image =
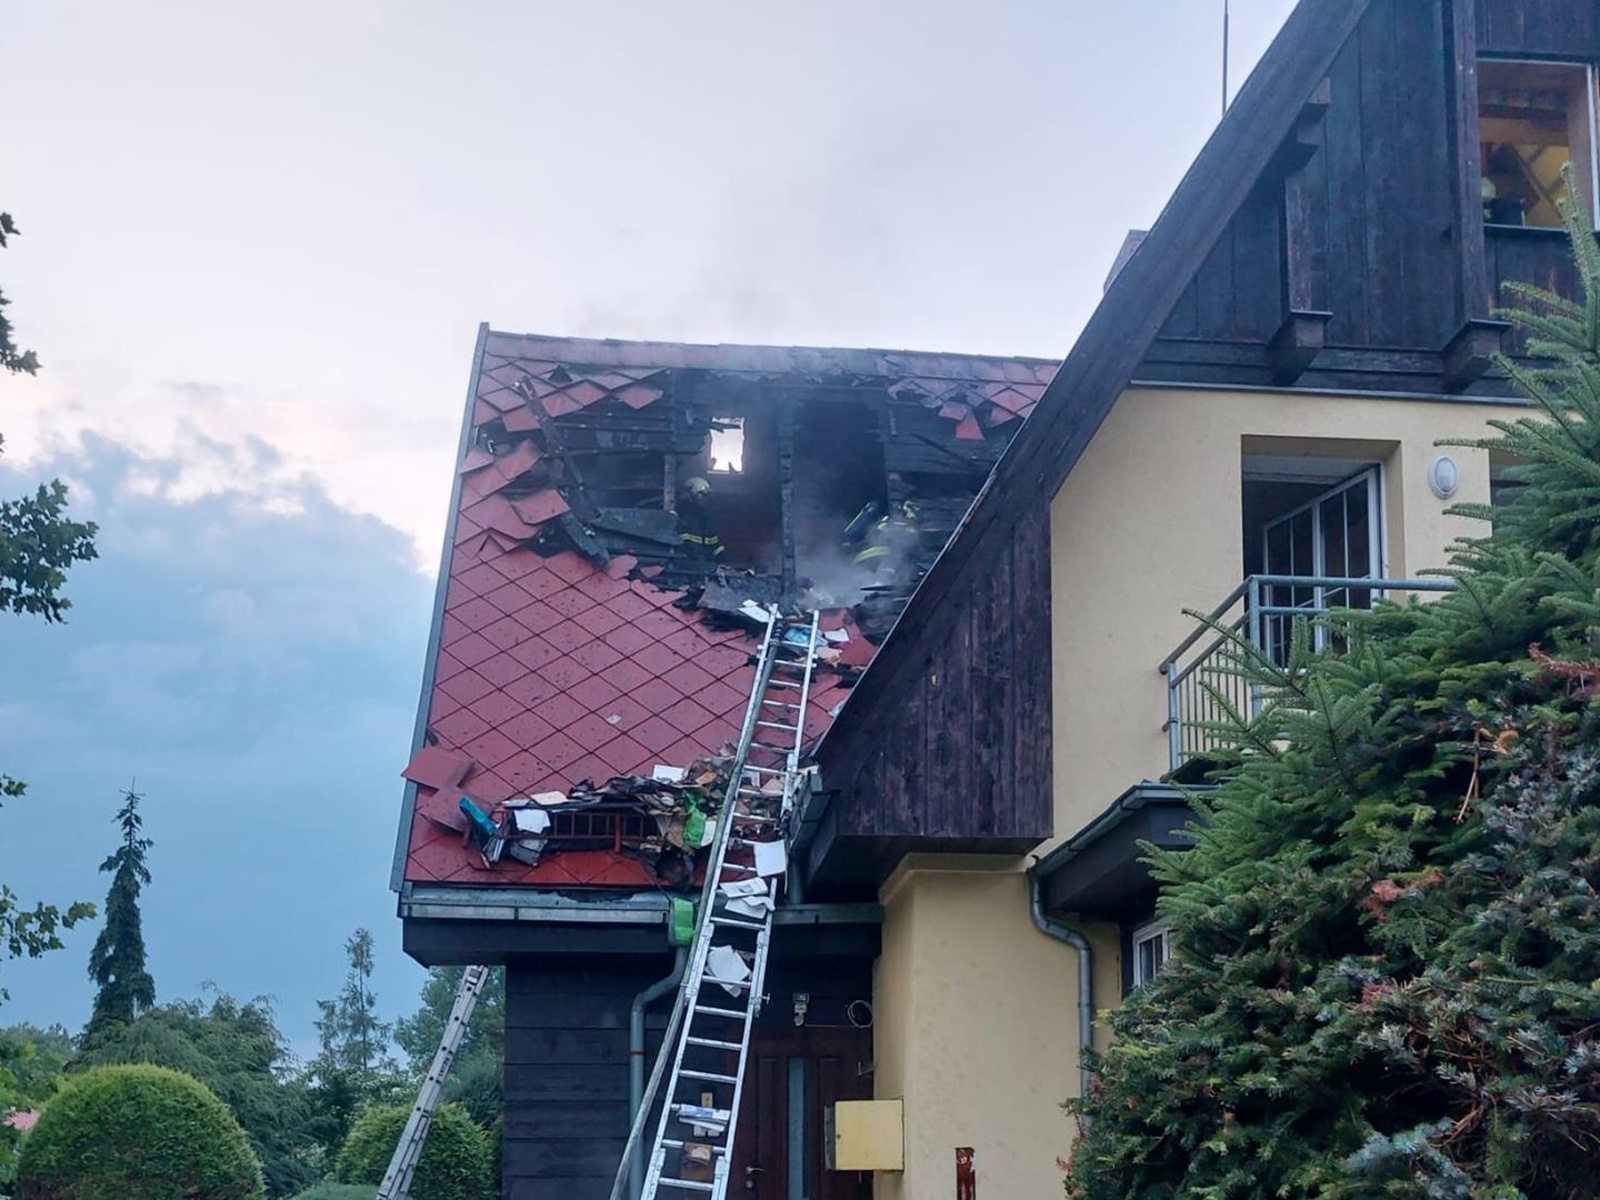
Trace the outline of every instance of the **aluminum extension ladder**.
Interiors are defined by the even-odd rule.
[[[444,1082],[463,1039],[472,1013],[488,979],[489,967],[474,964],[465,970],[432,1063],[427,1073],[391,1161],[378,1189],[376,1200],[406,1200],[434,1114],[439,1106]]]
[[[758,846],[781,846],[786,860],[800,774],[798,766],[819,636],[817,615],[793,621],[771,613],[705,874],[694,940],[663,1044],[634,1122],[611,1193],[611,1200],[623,1198],[634,1153],[644,1136],[656,1096],[664,1096],[646,1161],[640,1200],[684,1194],[726,1198],[752,1026],[761,1008],[776,896],[783,873],[762,877],[754,863]]]

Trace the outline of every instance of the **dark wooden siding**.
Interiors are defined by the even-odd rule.
[[[1480,49],[1486,53],[1597,59],[1600,55],[1600,6],[1589,0],[1476,0]]]
[[[628,1018],[633,996],[671,969],[670,954],[613,959],[552,957],[508,962],[505,1044],[505,1130],[502,1157],[503,1200],[606,1200],[628,1133]],[[652,1036],[659,1042],[661,1018],[657,1015]]]
[[[664,949],[654,953],[522,955],[509,959],[506,966],[505,1129],[502,1159],[502,1200],[606,1200],[628,1135],[628,1017],[634,996],[670,971],[673,955]],[[770,999],[754,1027],[758,1036],[774,1037],[793,1029],[793,996],[799,992],[809,993],[808,1024],[851,1027],[853,1002],[872,999],[871,968],[881,946],[877,925],[778,925],[774,931],[766,990]],[[646,1012],[646,1072],[658,1052],[672,1000],[664,996]]]
[[[1008,533],[995,561],[949,610],[951,616],[922,665],[890,704],[875,705],[857,725],[846,715],[824,743],[819,758],[826,786],[840,797],[829,833],[832,839],[892,838],[895,856],[916,848],[949,848],[952,841],[969,851],[1019,852],[1051,835],[1049,560],[1048,510],[1043,506]],[[879,859],[879,874],[894,863]]]
[[[1139,380],[1261,385],[1277,382],[1267,345],[1291,308],[1328,311],[1324,350],[1294,382],[1303,387],[1348,387],[1401,391],[1446,391],[1444,350],[1468,318],[1485,318],[1500,304],[1503,281],[1554,282],[1570,296],[1573,282],[1558,235],[1489,232],[1490,246],[1462,223],[1478,220],[1476,119],[1453,120],[1457,105],[1475,114],[1474,74],[1456,71],[1455,53],[1600,59],[1600,5],[1589,0],[1373,0],[1354,35],[1342,47],[1327,75],[1327,106],[1314,133],[1315,151],[1264,177],[1196,273],[1137,374]],[[1486,378],[1471,385],[1478,392],[1503,392],[1503,382]],[[1298,253],[1303,270],[1292,286],[1284,263]],[[1458,14],[1467,36],[1453,37]]]

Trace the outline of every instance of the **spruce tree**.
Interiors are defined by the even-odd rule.
[[[1066,1179],[1068,1194],[1080,1200],[1413,1197],[1473,1200],[1574,1200],[1600,1196],[1600,547],[1600,253],[1586,218],[1565,210],[1583,292],[1579,303],[1523,288],[1513,320],[1527,333],[1532,364],[1501,359],[1499,366],[1533,402],[1529,416],[1491,423],[1493,434],[1470,444],[1515,457],[1521,486],[1507,508],[1462,510],[1493,520],[1489,532],[1456,545],[1448,571],[1459,587],[1439,600],[1329,616],[1331,652],[1317,653],[1303,628],[1281,669],[1236,640],[1233,666],[1262,689],[1260,716],[1232,723],[1235,745],[1216,791],[1198,799],[1192,850],[1148,853],[1172,930],[1173,961],[1113,1016],[1114,1044],[1095,1059],[1092,1095],[1068,1106],[1084,1118]]]
[[[380,1073],[392,1070],[395,1065],[388,1049],[393,1027],[377,1017],[377,998],[370,985],[374,967],[374,940],[369,930],[358,927],[344,944],[349,966],[344,985],[335,1000],[318,1000],[321,1017],[316,1023],[321,1041],[321,1057],[330,1068],[353,1073],[359,1082],[366,1083]]]
[[[154,843],[143,836],[139,805],[143,797],[131,788],[123,793],[123,804],[114,819],[122,831],[122,843],[100,866],[100,871],[113,875],[105,906],[105,923],[90,952],[89,976],[98,986],[90,1020],[85,1030],[85,1042],[92,1042],[96,1035],[112,1026],[130,1024],[156,1001],[153,980],[147,970],[139,900],[143,888],[152,881],[145,857]]]

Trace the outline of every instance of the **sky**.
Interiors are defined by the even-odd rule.
[[[422,971],[403,956],[388,877],[459,424],[476,326],[558,335],[1064,355],[1088,316],[1127,229],[1148,227],[1216,122],[1220,103],[1222,0],[817,0],[805,5],[619,0],[282,0],[247,3],[84,0],[7,8],[0,66],[0,204],[22,230],[0,261],[18,341],[40,355],[40,375],[0,379],[0,497],[59,474],[73,487],[74,511],[101,523],[100,559],[74,572],[67,625],[0,617],[0,770],[27,779],[30,795],[0,811],[0,880],[32,900],[101,899],[119,792],[137,777],[154,846],[144,922],[160,997],[186,998],[209,982],[239,997],[270,995],[294,1044],[310,1048],[316,1000],[340,986],[343,939],[362,924],[377,937],[379,1005],[392,1017],[413,1007]],[[0,969],[0,1022],[83,1022],[92,994],[84,968],[93,928],[81,928],[61,953]],[[1291,9],[1293,0],[1232,0],[1232,80],[1241,81]]]

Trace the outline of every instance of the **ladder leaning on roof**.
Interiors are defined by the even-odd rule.
[[[463,1039],[472,1013],[488,979],[489,967],[476,965],[465,969],[437,1050],[387,1170],[379,1187],[375,1200],[406,1200],[421,1153],[441,1098],[443,1084]]]
[[[819,633],[816,613],[800,621],[785,618],[771,612],[705,873],[695,937],[661,1049],[635,1119],[610,1196],[622,1200],[635,1149],[642,1142],[664,1074],[666,1083],[642,1185],[641,1200],[655,1200],[661,1194],[726,1196],[752,1026],[761,1008],[777,887],[787,855],[800,772],[798,767]],[[728,860],[730,847],[753,860],[749,864]]]

